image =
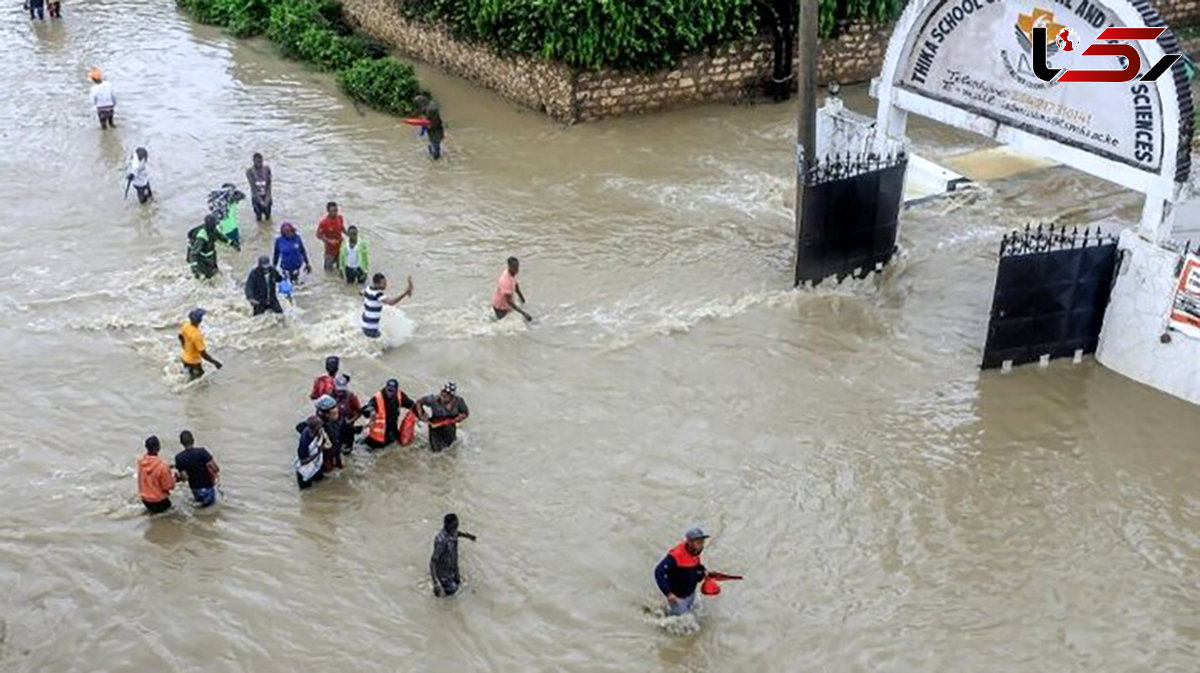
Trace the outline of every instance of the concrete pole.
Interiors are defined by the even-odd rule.
[[[802,233],[802,219],[805,187],[804,182],[805,169],[816,158],[816,85],[817,63],[819,55],[818,30],[818,0],[801,0],[798,36],[798,86],[799,108],[797,127],[797,152],[795,214],[797,248],[796,273],[799,274],[800,244]]]

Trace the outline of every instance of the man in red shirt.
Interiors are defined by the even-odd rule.
[[[310,399],[316,400],[325,395],[332,395],[335,389],[336,378],[339,372],[340,366],[340,358],[334,354],[326,358],[325,363],[326,375],[318,376],[314,381],[310,395]]]
[[[339,213],[337,202],[329,201],[327,205],[327,216],[321,220],[317,228],[316,237],[324,243],[324,269],[328,272],[337,270],[339,255],[345,230],[344,219]]]

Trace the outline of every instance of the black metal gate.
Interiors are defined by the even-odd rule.
[[[839,281],[852,274],[863,277],[883,266],[895,252],[899,213],[902,200],[907,156],[902,153],[894,156],[830,157],[806,170],[799,234],[795,284],[809,282],[815,285],[830,276],[836,276]]]
[[[1001,243],[999,264],[982,369],[1001,367],[1006,361],[1016,365],[1037,361],[1044,355],[1051,359],[1092,353],[1096,350],[1118,260],[1116,237],[1087,229],[1083,232],[1052,227],[1032,229],[1027,226],[1024,231],[1017,231],[1005,236]]]

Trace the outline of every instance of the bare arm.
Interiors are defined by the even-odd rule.
[[[515,286],[516,293],[520,300],[522,304],[526,303],[526,299],[522,292],[522,291],[520,286],[518,282]]]
[[[214,358],[205,350],[201,352],[201,356],[204,360],[209,362],[214,365],[217,369],[221,369],[223,366],[223,364]]]
[[[381,299],[382,303],[392,306],[394,306],[412,295],[413,291],[413,283],[410,275],[407,280],[407,286],[405,291],[401,294],[395,297],[388,299]]]

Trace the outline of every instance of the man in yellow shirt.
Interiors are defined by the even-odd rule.
[[[206,351],[206,343],[200,326],[206,311],[201,308],[196,308],[188,313],[188,320],[184,322],[180,329],[178,336],[181,346],[181,359],[191,381],[204,376],[203,361],[207,361],[213,364],[217,369],[221,369],[223,365]]]

